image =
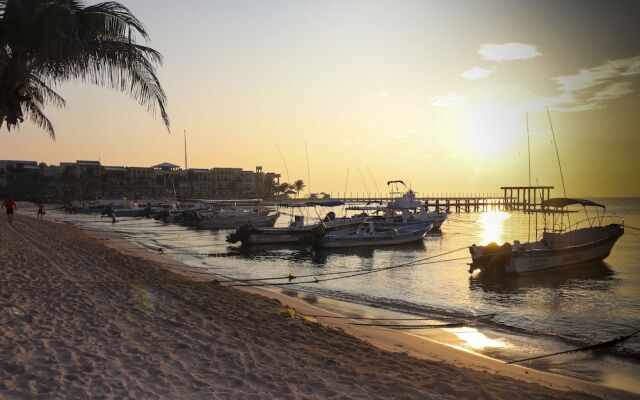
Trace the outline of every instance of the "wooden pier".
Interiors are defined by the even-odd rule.
[[[550,199],[550,191],[555,188],[552,186],[507,186],[500,189],[503,190],[503,201],[508,208],[505,209],[510,210],[521,210],[527,212],[540,208],[542,202],[546,199]]]
[[[466,212],[499,211],[512,211],[519,210],[527,212],[538,208],[543,200],[550,198],[550,192],[553,186],[501,186],[502,194],[494,193],[470,194],[444,193],[421,195],[416,192],[416,199],[424,202],[426,208],[430,211],[442,211],[458,213]],[[346,203],[369,203],[373,204],[377,202],[383,203],[398,198],[398,196],[393,197],[388,194],[368,193],[337,193],[334,198],[333,193],[322,193],[328,198],[344,201]]]

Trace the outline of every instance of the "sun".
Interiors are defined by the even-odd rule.
[[[521,116],[510,107],[502,104],[491,104],[477,105],[472,109],[468,110],[464,117],[464,122],[461,142],[464,142],[468,149],[475,158],[494,159],[509,153],[518,152],[517,145],[523,134],[523,124]]]

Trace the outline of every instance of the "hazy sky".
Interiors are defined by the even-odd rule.
[[[49,163],[100,158],[103,164],[145,166],[167,161],[183,165],[182,130],[188,130],[189,167],[235,166],[251,169],[258,165],[287,177],[278,147],[286,160],[291,181],[301,178],[308,182],[305,143],[309,153],[312,191],[355,192],[385,190],[385,180],[404,179],[420,192],[496,192],[501,185],[522,185],[528,182],[525,113],[529,113],[533,182],[560,186],[560,179],[545,107],[550,107],[569,196],[640,196],[640,43],[640,1],[374,1],[300,1],[129,0],[124,2],[147,26],[154,47],[164,55],[165,61],[158,74],[168,95],[171,132],[123,93],[73,83],[57,88],[68,101],[66,109],[45,109],[56,129],[57,141],[51,141],[45,132],[25,123],[17,133],[0,132],[0,159],[30,159]]]

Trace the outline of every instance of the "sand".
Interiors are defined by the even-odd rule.
[[[615,398],[623,392],[599,391],[564,380],[549,380],[540,375],[524,380],[516,377],[530,374],[522,369],[490,361],[401,333],[385,329],[328,326],[284,313],[282,300],[308,313],[314,308],[297,300],[265,297],[263,292],[249,293],[220,285],[187,278],[188,272],[177,274],[166,269],[189,271],[188,267],[158,256],[150,257],[131,256],[113,248],[117,240],[93,237],[72,226],[38,220],[18,214],[10,227],[3,219],[0,226],[0,399],[42,398],[291,399],[437,399],[595,398],[593,392]],[[414,356],[427,353],[431,359],[419,359]],[[356,337],[371,339],[379,348]],[[551,384],[565,390],[552,389]],[[590,395],[575,390],[590,391]]]

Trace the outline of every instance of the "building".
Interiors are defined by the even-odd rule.
[[[22,161],[0,160],[0,194],[18,187],[25,189],[22,198],[31,195],[48,199],[69,200],[74,199],[119,198],[141,199],[150,198],[175,197],[199,199],[264,198],[273,198],[275,185],[279,184],[280,174],[270,172],[265,173],[259,165],[254,171],[248,171],[241,168],[182,169],[177,165],[166,162],[147,167],[112,166],[102,165],[99,161],[79,160],[75,162],[62,162],[57,166],[49,166],[43,163],[39,164],[35,161]]]

